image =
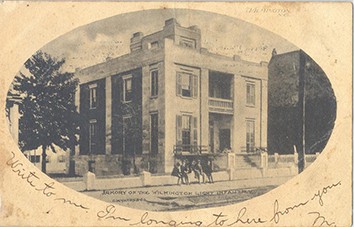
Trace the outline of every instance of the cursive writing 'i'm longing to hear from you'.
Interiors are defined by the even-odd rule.
[[[288,215],[292,215],[295,210],[301,210],[314,218],[310,224],[323,226],[337,226],[333,220],[329,221],[325,216],[318,211],[313,210],[309,211],[304,210],[308,204],[315,202],[320,207],[325,206],[325,195],[331,192],[336,188],[341,185],[341,181],[325,186],[318,190],[308,199],[294,203],[293,205],[282,207],[279,199],[275,199],[273,203],[273,211],[271,217],[262,217],[255,215],[246,206],[228,213],[223,211],[210,213],[211,221],[206,221],[195,217],[187,216],[182,220],[178,220],[166,218],[158,218],[155,213],[143,212],[137,220],[136,215],[132,216],[120,215],[120,212],[115,205],[109,204],[103,210],[99,210],[96,215],[99,220],[104,220],[119,221],[131,226],[153,226],[158,225],[175,227],[180,226],[220,226],[253,225],[269,223],[277,224],[281,222],[282,218]],[[48,182],[44,182],[35,171],[29,171],[24,164],[17,157],[13,151],[12,156],[6,163],[17,177],[25,182],[31,188],[39,193],[46,198],[52,199],[56,201],[60,201],[65,205],[69,205],[79,209],[88,210],[91,209],[64,196],[60,196],[56,190],[54,181]]]

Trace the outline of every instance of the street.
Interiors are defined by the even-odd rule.
[[[273,189],[279,185],[285,182],[290,178],[287,177],[279,178],[272,178],[252,179],[216,182],[212,184],[200,184],[193,182],[188,185],[170,185],[147,187],[131,188],[93,191],[85,191],[84,194],[110,203],[114,203],[133,208],[157,211],[183,210],[219,206],[241,202],[263,194]]]

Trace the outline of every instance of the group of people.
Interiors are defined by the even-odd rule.
[[[212,171],[212,167],[211,160],[209,160],[205,163],[203,165],[200,159],[195,160],[194,158],[191,163],[186,159],[182,160],[182,163],[178,161],[177,161],[174,167],[171,175],[177,177],[177,183],[178,185],[182,184],[186,184],[186,185],[190,184],[189,175],[189,174],[193,172],[194,174],[194,178],[197,179],[197,183],[201,184],[202,183],[213,183]]]

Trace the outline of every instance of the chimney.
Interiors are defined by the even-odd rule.
[[[180,25],[175,18],[171,18],[165,21],[165,26],[176,25],[180,26]]]
[[[131,52],[138,51],[136,50],[141,50],[142,48],[142,41],[141,43],[143,36],[144,38],[144,34],[141,32],[136,32],[136,34],[135,32],[130,40],[130,48]]]
[[[197,25],[194,25],[189,27],[187,28],[196,32],[200,33],[200,29]]]

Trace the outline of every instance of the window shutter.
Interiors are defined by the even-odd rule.
[[[192,126],[191,124],[192,128],[192,131],[193,135],[192,139],[194,144],[197,145],[198,140],[197,135],[198,137],[197,132],[197,118],[195,117],[190,118],[192,119]]]
[[[124,80],[121,78],[119,81],[119,87],[120,99],[122,103],[124,100]]]
[[[181,84],[181,74],[177,73],[176,84],[176,92],[177,96],[181,96],[182,91]]]
[[[183,144],[182,143],[182,116],[178,115],[176,117],[176,139],[177,145]]]
[[[156,70],[152,72],[152,78],[153,82],[152,89],[152,96],[157,96],[158,94],[158,74],[159,76],[158,70]]]
[[[252,85],[251,88],[251,101],[254,106],[255,104],[255,85]]]
[[[198,94],[198,77],[194,75],[191,77],[193,78],[192,89],[192,93],[194,98],[197,98]]]

